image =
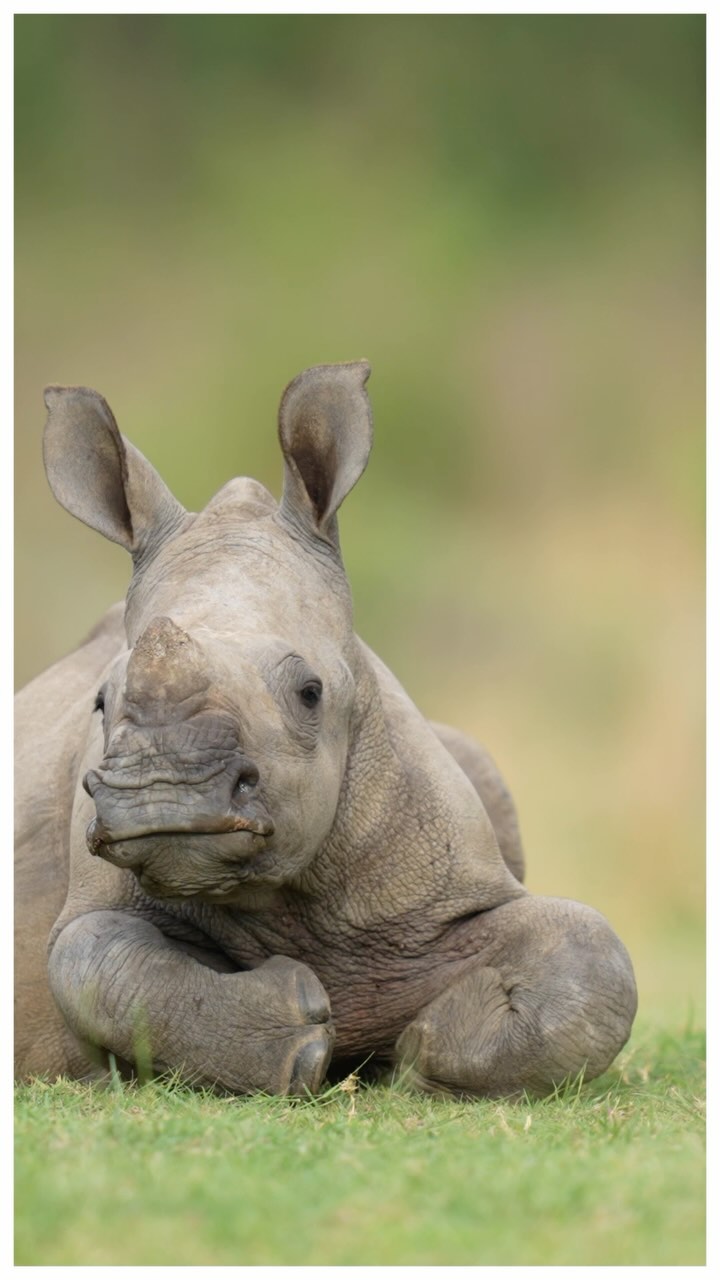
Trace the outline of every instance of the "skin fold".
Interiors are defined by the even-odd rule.
[[[148,462],[122,435],[103,397],[86,388],[48,388],[45,464],[52,491],[67,510],[130,552],[134,568],[126,603],[111,608],[82,646],[22,690],[16,701],[16,1075],[87,1077],[104,1068],[110,1053],[123,1069],[175,1070],[192,1082],[235,1092],[315,1093],[331,1066],[368,1058],[401,1065],[419,1088],[472,1096],[546,1093],[570,1075],[603,1072],[628,1039],[636,1007],[635,981],[627,952],[602,915],[579,903],[530,895],[523,886],[524,858],[513,801],[488,752],[455,730],[427,722],[389,671],[353,632],[351,599],[339,548],[336,511],[365,468],[372,441],[366,362],[309,368],[287,387],[280,406],[279,433],[286,474],[280,504],[253,479],[231,479],[199,514],[185,512]]]

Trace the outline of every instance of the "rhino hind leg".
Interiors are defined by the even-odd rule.
[[[632,965],[623,946],[601,914],[574,901],[526,896],[477,916],[478,959],[420,1012],[396,1042],[396,1058],[416,1088],[461,1096],[516,1097],[526,1093],[542,1097],[570,1078],[592,1079],[606,1070],[629,1037],[637,1001]]]
[[[512,797],[493,759],[485,748],[466,735],[455,729],[440,723],[431,722],[431,726],[445,747],[466,774],[480,796],[494,829],[501,853],[511,872],[522,883],[525,873],[525,860],[516,810]]]

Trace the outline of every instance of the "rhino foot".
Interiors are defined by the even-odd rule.
[[[307,1043],[299,1050],[294,1062],[287,1091],[290,1096],[303,1096],[308,1093],[313,1095],[318,1092],[324,1080],[332,1051],[332,1042],[327,1035],[322,1034]]]
[[[262,1091],[293,1096],[315,1095],[322,1086],[332,1054],[335,1039],[328,996],[315,974],[306,966],[283,956],[275,956],[251,972],[257,982],[266,984],[267,1012],[284,1024],[273,1034],[269,1033],[263,1055],[263,1071],[269,1082],[254,1086]]]
[[[323,1081],[335,1041],[328,996],[316,975],[305,965],[278,955],[249,971],[221,972],[202,964],[178,948],[152,924],[121,911],[97,911],[76,918],[60,930],[50,953],[49,973],[53,994],[68,1024],[91,1058],[109,1053],[133,1066],[141,1057],[156,1072],[176,1071],[188,1082],[229,1092],[304,1095],[317,1092]]]

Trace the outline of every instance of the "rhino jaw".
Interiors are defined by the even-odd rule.
[[[272,839],[273,823],[235,817],[215,824],[214,830],[160,830],[109,840],[97,818],[92,820],[87,829],[86,838],[90,853],[124,870],[132,871],[144,892],[158,900],[195,898],[206,901],[234,902],[249,905],[249,899],[280,887],[282,880]]]

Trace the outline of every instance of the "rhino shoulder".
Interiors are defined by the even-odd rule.
[[[473,784],[484,805],[494,829],[502,856],[515,877],[522,882],[525,874],[525,861],[516,808],[512,796],[498,767],[486,747],[464,733],[448,725],[430,721],[430,725],[441,742]]]
[[[93,697],[102,674],[126,644],[123,623],[123,608],[122,604],[112,606],[78,647],[34,679],[15,695],[16,764],[18,781],[27,776],[37,793],[38,768],[47,776],[67,750],[77,746],[68,732],[69,722],[81,709],[91,713]],[[24,762],[31,766],[24,770]]]
[[[90,646],[94,646],[97,650],[106,643],[109,647],[109,652],[114,652],[116,647],[124,645],[125,641],[124,619],[125,601],[119,601],[111,606],[90,631],[75,652],[79,652]]]
[[[78,646],[69,654],[60,659],[17,692],[15,701],[16,715],[20,714],[38,698],[46,696],[49,689],[55,686],[66,691],[67,695],[65,701],[71,701],[75,690],[79,690],[89,681],[94,679],[94,673],[102,671],[109,661],[125,646],[124,618],[124,604],[120,602],[111,606]]]

